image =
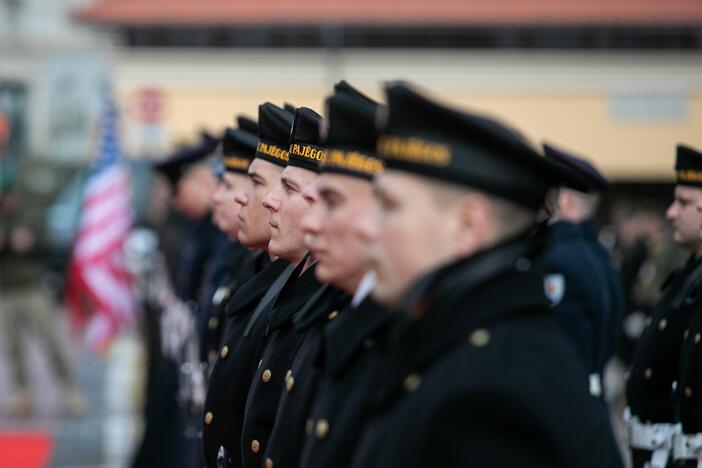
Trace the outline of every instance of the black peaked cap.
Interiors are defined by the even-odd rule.
[[[159,162],[153,166],[156,171],[164,175],[173,187],[175,187],[184,173],[192,166],[202,161],[215,151],[219,143],[219,139],[204,131],[200,134],[200,142],[194,145],[183,146],[170,155],[164,160]]]
[[[295,119],[290,137],[289,158],[288,165],[295,166],[314,171],[317,171],[324,154],[321,144],[320,127],[322,120],[321,116],[313,110],[305,107],[301,107],[296,110]]]
[[[287,165],[289,141],[294,118],[294,114],[269,102],[259,105],[259,116],[258,120],[259,134],[258,132],[259,140],[256,154],[256,158],[259,158],[283,167]]]
[[[675,167],[676,173],[676,183],[682,185],[687,185],[695,187],[702,187],[702,153],[688,145],[678,144],[676,148],[676,163]]]
[[[565,181],[576,183],[571,175],[555,164],[550,162],[532,147],[517,133],[503,124],[486,116],[461,111],[445,106],[422,95],[405,84],[390,84],[386,89],[388,108],[387,122],[381,127],[377,145],[377,153],[383,158],[386,169],[399,169],[461,185],[465,185],[512,201],[518,204],[534,209],[542,207],[549,189],[563,185]]]
[[[258,124],[256,120],[244,115],[239,115],[236,119],[238,128],[242,130],[246,131],[255,135],[258,135]]]
[[[565,184],[563,185],[580,192],[591,193],[595,193],[605,191],[611,188],[610,182],[588,161],[583,158],[573,155],[548,143],[543,143],[544,154],[547,159],[559,165],[563,166],[564,170],[570,170],[577,183]]]
[[[325,151],[325,158],[320,168],[321,172],[336,172],[371,180],[373,176],[382,171],[382,162],[375,155],[375,149],[377,137],[376,124],[376,117],[379,105],[343,81],[334,86],[335,94],[326,99],[327,127],[324,141]]]
[[[251,160],[255,157],[258,144],[258,137],[250,132],[240,129],[226,128],[222,143],[222,149],[224,168],[226,171],[235,172],[246,174]]]

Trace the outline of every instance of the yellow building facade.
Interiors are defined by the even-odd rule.
[[[322,112],[323,99],[337,80],[344,79],[379,100],[383,81],[402,79],[415,83],[454,105],[489,113],[512,124],[534,142],[548,141],[591,159],[611,178],[624,181],[672,181],[675,143],[683,142],[702,149],[702,54],[673,52],[595,52],[427,50],[265,50],[120,49],[113,57],[115,84],[132,133],[138,124],[139,100],[145,88],[157,89],[162,101],[161,122],[166,147],[195,137],[200,127],[216,131],[232,123],[234,115],[240,113],[256,116],[258,104],[267,101],[308,106]],[[132,154],[138,154],[140,149],[133,147]]]

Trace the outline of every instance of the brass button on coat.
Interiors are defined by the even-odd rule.
[[[286,374],[285,381],[285,386],[288,393],[290,393],[294,387],[295,381],[295,380],[290,369]]]
[[[697,333],[694,338],[694,342],[695,344],[699,344],[702,340],[702,335],[699,333]]]
[[[265,383],[269,382],[271,380],[272,374],[270,370],[268,369],[266,369],[262,374],[262,381]]]
[[[484,347],[489,343],[490,339],[490,334],[487,330],[483,329],[478,329],[470,333],[469,340],[472,345],[476,347]]]
[[[658,324],[658,328],[662,331],[666,329],[667,325],[667,320],[665,319],[661,319]]]
[[[211,423],[213,419],[213,413],[211,412],[207,412],[204,417],[204,420],[207,425],[211,424]]]
[[[652,376],[652,369],[648,368],[644,370],[644,376],[646,379],[650,379]]]
[[[317,422],[315,432],[317,439],[321,440],[325,438],[328,433],[329,429],[329,425],[328,421],[324,419],[321,419]]]
[[[337,317],[339,313],[338,310],[336,310],[332,312],[328,315],[329,320],[332,320]]]
[[[255,439],[251,441],[251,451],[256,454],[259,453],[260,449],[260,444],[258,440]]]
[[[405,378],[403,382],[403,387],[406,392],[414,392],[420,387],[421,383],[421,376],[416,373],[412,373]]]
[[[208,326],[210,330],[214,330],[215,329],[218,327],[218,321],[217,317],[211,317],[208,322]]]
[[[690,398],[692,395],[692,389],[689,387],[687,387],[684,389],[684,393],[685,397]]]
[[[220,356],[222,359],[226,358],[229,352],[229,349],[227,345],[223,346],[220,352]]]

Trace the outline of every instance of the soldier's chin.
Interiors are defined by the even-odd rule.
[[[237,234],[238,239],[241,244],[248,247],[249,245],[249,239],[243,225],[241,225]]]
[[[317,258],[317,263],[315,269],[315,275],[318,281],[324,283],[328,283],[338,287],[337,280],[339,279],[339,275],[328,263],[324,258],[321,259]]]
[[[391,287],[383,283],[378,279],[371,295],[374,301],[389,308],[393,308],[399,305],[402,294],[396,291]]]
[[[268,244],[268,238],[259,238],[246,231],[241,225],[240,227],[237,236],[238,239],[241,244],[250,249],[266,249]]]
[[[280,239],[275,236],[272,236],[268,244],[268,251],[270,254],[287,261],[292,262],[296,262],[300,260],[305,253],[300,253],[299,249],[289,248],[283,239]]]

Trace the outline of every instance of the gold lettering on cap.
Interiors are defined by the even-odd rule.
[[[294,155],[298,156],[303,157],[317,161],[321,161],[324,156],[324,151],[313,147],[308,145],[303,145],[295,143],[290,145],[289,152]]]
[[[332,149],[326,151],[325,156],[322,162],[322,166],[327,166],[341,168],[370,175],[374,175],[382,172],[383,168],[382,162],[379,159],[367,156],[357,151],[347,151]]]
[[[232,169],[236,169],[247,170],[249,166],[250,162],[248,158],[242,158],[234,156],[224,156],[223,160],[225,168]]]
[[[689,182],[702,183],[702,172],[693,170],[681,170],[677,171],[677,181],[684,182]]]
[[[378,139],[377,148],[378,153],[385,157],[416,163],[443,167],[449,165],[451,161],[451,148],[447,145],[430,141],[416,137],[404,137],[389,135],[383,135]]]
[[[289,158],[288,152],[272,144],[268,144],[263,142],[259,142],[257,146],[257,152],[259,152],[267,155],[287,162]]]

